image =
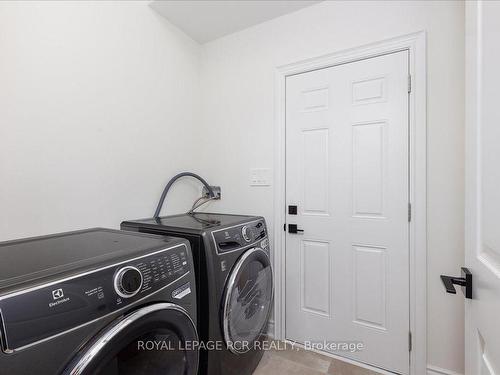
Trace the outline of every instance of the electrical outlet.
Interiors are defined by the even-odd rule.
[[[222,199],[221,198],[221,187],[219,186],[210,186],[214,192],[216,197],[215,199],[218,200]],[[204,185],[202,191],[202,196],[207,198],[210,196],[208,190]]]

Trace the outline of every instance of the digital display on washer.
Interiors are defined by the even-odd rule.
[[[188,265],[186,245],[166,249],[134,260],[100,269],[48,285],[18,292],[0,297],[0,312],[3,325],[2,336],[2,349],[6,352],[17,350],[65,331],[76,328],[93,320],[121,309],[170,284],[187,273],[192,265]]]

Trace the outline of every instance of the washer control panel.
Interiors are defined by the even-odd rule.
[[[179,286],[188,282],[189,278],[182,278],[193,268],[188,256],[188,244],[181,244],[170,248],[157,251],[130,261],[126,261],[62,280],[46,286],[42,286],[0,297],[1,320],[3,324],[2,341],[2,350],[8,353],[81,325],[98,318],[124,308],[156,291],[178,282]]]
[[[188,264],[187,253],[184,248],[184,251],[170,252],[163,254],[159,254],[155,257],[148,258],[137,264],[137,268],[141,273],[143,277],[143,281],[141,293],[157,289],[158,285],[162,285],[166,282],[168,283],[186,273],[189,269],[190,265]]]
[[[222,253],[232,251],[264,239],[267,237],[267,231],[264,219],[242,225],[215,231],[213,233],[214,240],[217,248],[217,253]]]

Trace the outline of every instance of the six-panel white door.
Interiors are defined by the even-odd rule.
[[[287,77],[286,84],[286,205],[297,205],[297,215],[287,214],[287,224],[295,224],[305,232],[286,235],[286,339],[298,342],[361,342],[365,349],[356,352],[336,351],[335,354],[404,374],[409,373],[409,294],[408,151],[408,50]]]

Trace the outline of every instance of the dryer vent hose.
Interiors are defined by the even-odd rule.
[[[216,197],[214,192],[208,183],[200,176],[194,173],[190,172],[183,172],[176,175],[172,178],[170,180],[165,187],[160,198],[158,205],[154,214],[154,218],[156,219],[158,218],[168,192],[173,184],[176,180],[182,177],[193,177],[197,179],[205,186],[209,193],[211,199]]]

